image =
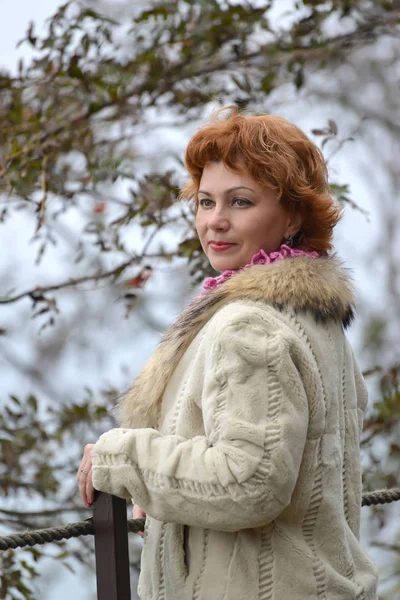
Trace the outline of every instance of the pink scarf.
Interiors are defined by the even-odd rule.
[[[252,258],[250,263],[239,269],[227,270],[223,271],[220,276],[206,278],[203,283],[203,287],[204,291],[200,294],[203,295],[221,285],[225,281],[240,270],[257,264],[270,264],[276,261],[294,257],[305,256],[312,258],[316,258],[320,255],[315,251],[305,251],[282,244],[279,249],[268,254],[262,249],[257,252]]]

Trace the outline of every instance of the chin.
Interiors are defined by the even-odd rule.
[[[247,256],[243,256],[244,254],[242,246],[234,249],[229,251],[223,252],[215,252],[210,249],[207,253],[207,257],[213,269],[220,272],[227,270],[235,270],[240,268],[251,262],[252,254],[246,263]]]
[[[209,256],[209,261],[213,269],[220,272],[227,270],[234,270],[239,268],[245,265],[242,265],[237,261],[228,258],[228,257],[224,258],[214,257],[211,260]]]

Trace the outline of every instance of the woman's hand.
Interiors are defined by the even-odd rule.
[[[86,508],[90,508],[94,500],[94,489],[92,479],[92,453],[94,444],[87,444],[84,449],[83,457],[79,466],[77,477],[80,494]]]
[[[139,507],[136,505],[134,505],[132,513],[133,513],[133,518],[136,519],[144,518],[146,517],[146,513]],[[138,532],[138,536],[139,534],[143,539],[144,533],[145,532]]]
[[[80,494],[86,508],[90,508],[94,500],[94,489],[92,479],[92,453],[94,444],[87,444],[84,449],[83,457],[79,466],[77,477]],[[134,505],[132,513],[134,519],[146,518],[146,513],[141,508],[136,505]],[[143,538],[143,532],[137,532]]]

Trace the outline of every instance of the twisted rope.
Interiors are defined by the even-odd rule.
[[[0,551],[37,545],[81,536],[94,534],[93,517],[84,521],[61,526],[38,530],[19,534],[19,533],[0,537]],[[400,500],[400,487],[394,489],[373,491],[364,493],[362,497],[362,506],[367,506],[391,503]],[[145,519],[132,519],[127,521],[127,526],[128,532],[133,533],[143,532],[144,528]]]
[[[362,506],[368,506],[389,503],[400,500],[400,488],[396,488],[392,489],[386,489],[369,492],[364,493],[362,497]]]
[[[74,523],[68,525],[42,529],[29,532],[12,534],[4,537],[0,537],[0,550],[6,550],[11,548],[15,548],[27,546],[33,546],[37,544],[43,544],[48,542],[57,541],[70,538],[93,534],[93,524],[90,519],[82,522]]]
[[[19,533],[0,537],[0,551],[22,547],[38,545],[86,535],[94,535],[93,517],[84,521],[61,526],[32,531],[31,532]],[[128,531],[131,533],[137,533],[143,531],[145,519],[133,519],[128,521]]]

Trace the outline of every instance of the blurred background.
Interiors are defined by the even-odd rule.
[[[333,193],[346,212],[335,234],[335,249],[352,273],[358,296],[357,319],[348,334],[368,382],[370,401],[362,442],[365,490],[399,486],[400,340],[400,151],[400,2],[393,0],[266,0],[74,1],[61,4],[58,0],[0,2],[0,372],[0,485],[0,535],[82,520],[92,514],[81,506],[75,478],[84,445],[114,425],[110,412],[118,394],[130,384],[170,323],[198,292],[204,275],[213,274],[206,265],[194,230],[192,206],[175,200],[185,177],[182,154],[190,137],[218,107],[233,104],[247,110],[283,115],[301,127],[322,149],[327,160]],[[0,599],[95,599],[93,539],[83,538],[0,555]],[[362,510],[362,540],[380,569],[380,599],[400,599],[400,503]],[[132,592],[134,599],[142,541],[131,534]]]

